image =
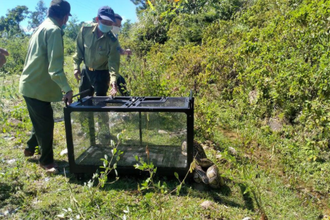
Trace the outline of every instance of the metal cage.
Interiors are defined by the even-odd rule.
[[[152,162],[157,169],[157,174],[166,175],[173,175],[175,171],[180,175],[184,175],[189,171],[190,165],[193,159],[194,115],[194,99],[192,96],[188,97],[109,97],[105,96],[91,97],[86,97],[64,108],[65,125],[70,172],[76,174],[92,174],[103,165],[102,159],[107,155],[110,159],[112,156],[112,150],[115,145],[119,151],[123,152],[120,159],[117,163],[117,170],[119,175],[141,174],[141,171],[134,168],[134,165],[139,162],[135,158],[139,158],[146,162]],[[118,134],[122,134],[120,143],[117,138]]]

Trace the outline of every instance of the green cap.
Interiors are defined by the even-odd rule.
[[[70,15],[68,16],[71,16],[70,12],[71,8],[70,4],[67,1],[63,0],[52,0],[50,4],[50,8],[56,12],[58,12],[65,15],[68,14]]]

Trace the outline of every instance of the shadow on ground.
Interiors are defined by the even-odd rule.
[[[253,200],[250,193],[246,192],[246,185],[238,183],[234,183],[230,180],[226,179],[225,182],[228,184],[223,186],[219,189],[214,189],[206,185],[202,184],[195,183],[191,177],[186,179],[179,196],[186,196],[188,195],[197,198],[210,198],[215,202],[222,205],[245,209],[254,210]],[[138,191],[138,185],[142,186],[141,185],[149,176],[148,171],[139,175],[129,176],[121,175],[118,181],[115,181],[115,175],[110,175],[108,183],[113,182],[100,189],[106,191],[113,190],[126,191],[132,195],[143,195],[148,192],[142,192]],[[68,179],[68,183],[73,184],[81,185],[81,186],[85,185],[88,181],[92,179],[93,174],[71,174],[69,170],[69,163],[64,160],[55,160],[59,167],[59,173],[55,175],[60,175],[65,177]],[[170,191],[176,188],[180,184],[173,174],[173,177],[164,177],[154,176],[154,183],[166,183],[166,186]],[[229,185],[234,186],[239,186],[242,197],[243,203],[236,202],[234,198],[231,197],[232,191]],[[28,159],[29,162],[38,164],[38,158],[34,157]],[[94,182],[95,186],[97,183],[97,179]]]

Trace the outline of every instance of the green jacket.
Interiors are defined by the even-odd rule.
[[[86,25],[82,27],[77,37],[76,44],[76,52],[73,57],[74,63],[74,69],[80,69],[80,64],[84,61],[85,65],[90,68],[97,70],[108,70],[110,75],[110,83],[115,82],[119,72],[120,59],[120,55],[119,51],[120,47],[117,39],[111,32],[104,34],[99,38],[97,36],[97,23],[92,23]]]
[[[64,72],[63,69],[64,60],[63,33],[61,29],[55,20],[51,18],[47,18],[34,32],[31,37],[29,44],[28,52],[26,57],[23,71],[20,79],[19,88],[20,93],[27,97],[37,99],[42,101],[51,102],[61,101],[63,96],[62,92],[66,93],[71,90]]]

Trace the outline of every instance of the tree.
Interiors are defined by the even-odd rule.
[[[123,37],[127,38],[129,37],[129,33],[132,27],[132,24],[130,20],[127,20],[122,26],[121,33]]]
[[[0,32],[1,32],[9,37],[10,36],[19,35],[23,35],[24,33],[20,28],[20,22],[24,20],[29,14],[28,8],[25,6],[17,6],[13,9],[7,11],[9,12],[6,14],[6,17],[2,16],[0,19]]]
[[[84,22],[79,22],[78,18],[76,16],[72,16],[69,21],[65,30],[65,36],[72,39],[73,40],[75,40],[83,23]]]
[[[147,9],[148,5],[146,0],[131,0],[132,3],[138,6],[137,8],[137,12]]]
[[[37,10],[33,12],[29,12],[31,13],[29,17],[31,20],[30,19],[29,24],[28,28],[30,29],[33,29],[37,27],[43,22],[47,15],[47,8],[44,4],[44,2],[45,1],[41,0],[37,3],[37,5],[35,9]]]

